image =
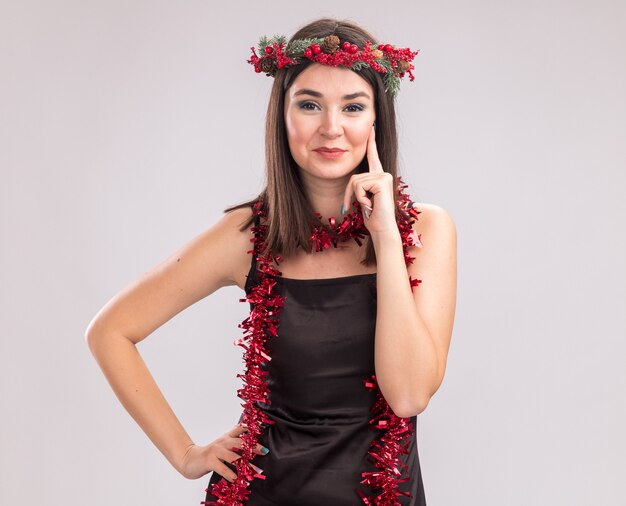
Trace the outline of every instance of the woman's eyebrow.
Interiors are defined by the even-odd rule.
[[[310,89],[302,89],[296,92],[292,95],[295,97],[300,95],[307,94],[316,97],[321,98],[324,96],[321,93]],[[350,100],[359,97],[365,97],[369,99],[370,97],[365,91],[360,91],[355,93],[342,96],[344,100]]]

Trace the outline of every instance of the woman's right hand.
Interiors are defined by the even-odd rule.
[[[222,435],[212,442],[205,446],[201,446],[194,444],[189,447],[182,460],[179,471],[185,478],[192,479],[200,478],[209,472],[214,471],[232,483],[238,475],[228,467],[225,462],[232,463],[242,456],[231,449],[235,448],[242,449],[243,445],[243,441],[240,436],[244,432],[249,428],[238,424],[229,431]],[[258,444],[255,449],[255,454],[266,455],[261,451],[262,445]],[[259,472],[263,471],[252,463],[251,464]]]

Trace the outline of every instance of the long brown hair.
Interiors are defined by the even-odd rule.
[[[252,200],[227,208],[224,212],[246,207],[251,207],[260,199],[267,214],[267,233],[265,237],[266,248],[286,259],[300,247],[307,252],[311,251],[310,241],[311,223],[321,224],[304,191],[297,166],[290,152],[284,118],[284,101],[285,93],[299,74],[313,62],[305,59],[298,65],[278,70],[275,75],[267,111],[265,131],[266,165],[266,186],[258,196]],[[376,118],[376,142],[379,158],[385,171],[391,173],[396,181],[398,168],[398,147],[395,110],[393,99],[386,93],[381,75],[370,67],[365,67],[357,72],[373,87]],[[348,41],[362,48],[369,38],[374,48],[379,43],[368,31],[351,21],[325,17],[312,21],[299,29],[290,40],[337,35],[341,41]],[[373,244],[367,236],[365,259],[361,262],[366,267],[376,262]],[[369,165],[366,154],[355,173],[369,172]],[[239,229],[243,232],[253,223],[254,215]]]

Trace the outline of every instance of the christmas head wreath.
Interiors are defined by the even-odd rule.
[[[369,39],[360,50],[356,44],[345,41],[341,42],[338,36],[332,34],[322,38],[309,38],[292,40],[287,46],[286,36],[280,35],[275,35],[271,37],[263,36],[259,38],[258,49],[261,56],[257,55],[255,48],[251,46],[252,54],[247,62],[253,65],[257,73],[265,72],[268,77],[275,77],[277,70],[300,64],[306,59],[328,66],[342,66],[358,71],[365,67],[369,67],[382,74],[385,90],[395,100],[400,86],[400,81],[408,72],[410,81],[414,80],[412,61],[419,51],[412,51],[408,48],[397,48],[390,44],[380,44],[372,50],[372,44]]]

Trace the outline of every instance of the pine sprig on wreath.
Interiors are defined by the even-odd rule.
[[[325,39],[322,38],[306,38],[292,41],[287,47],[286,51],[287,55],[295,59],[302,59],[304,54],[305,50],[313,44],[317,44],[321,45]]]

